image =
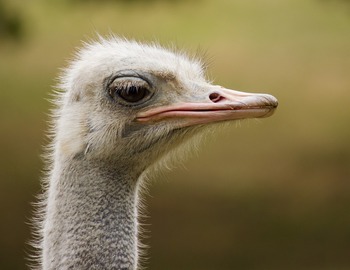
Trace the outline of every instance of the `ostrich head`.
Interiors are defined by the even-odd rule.
[[[202,64],[181,54],[172,53],[154,45],[144,45],[116,38],[87,44],[77,55],[62,75],[60,88],[52,131],[53,139],[49,160],[53,162],[48,175],[47,192],[42,203],[43,208],[38,216],[42,218],[38,235],[43,239],[37,246],[43,250],[40,256],[43,269],[138,269],[139,254],[138,247],[138,225],[139,187],[144,174],[166,157],[172,157],[189,142],[196,142],[198,137],[206,129],[214,124],[239,119],[265,117],[270,116],[277,106],[277,100],[269,95],[244,93],[213,85],[206,80]]]
[[[205,77],[203,66],[198,60],[191,59],[185,55],[171,52],[163,49],[156,45],[142,45],[136,42],[114,38],[107,40],[102,39],[98,42],[89,44],[77,54],[75,61],[66,69],[61,79],[63,92],[59,102],[56,136],[58,158],[68,161],[74,159],[100,160],[104,162],[117,163],[119,168],[128,168],[132,166],[134,170],[140,173],[180,145],[190,141],[198,134],[202,134],[202,130],[215,123],[238,119],[266,117],[271,115],[277,106],[277,101],[274,97],[264,94],[252,94],[230,90],[211,84]]]

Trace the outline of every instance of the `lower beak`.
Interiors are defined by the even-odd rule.
[[[272,115],[278,105],[278,102],[276,98],[267,94],[259,94],[249,93],[231,90],[219,87],[213,87],[216,89],[210,93],[207,101],[203,102],[199,102],[179,103],[158,107],[143,111],[137,114],[136,121],[143,123],[149,123],[167,120],[178,120],[181,127],[233,120],[251,118],[259,118],[268,117]]]

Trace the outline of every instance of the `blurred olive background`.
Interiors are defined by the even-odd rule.
[[[56,82],[60,67],[64,67],[77,46],[99,34],[113,33],[142,41],[158,41],[161,45],[183,48],[193,54],[199,52],[210,65],[208,77],[225,87],[246,91],[271,93],[279,99],[280,105],[274,116],[269,119],[242,121],[218,132],[207,140],[200,151],[175,170],[163,173],[150,184],[150,195],[146,195],[149,217],[143,220],[148,237],[142,241],[150,246],[146,266],[150,269],[202,269],[308,269],[327,270],[350,269],[350,1],[333,0],[218,0],[118,1],[50,0],[0,0],[0,209],[0,269],[28,269],[26,258],[30,248],[26,243],[30,240],[30,220],[36,195],[40,192],[40,179],[43,163],[40,157],[46,138],[50,93]]]

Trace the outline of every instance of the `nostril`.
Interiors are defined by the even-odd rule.
[[[217,93],[211,93],[209,96],[210,100],[214,102],[216,102],[220,99],[220,95]]]
[[[211,93],[209,96],[209,98],[212,102],[216,103],[224,99],[226,99],[218,93],[214,92],[215,93]]]

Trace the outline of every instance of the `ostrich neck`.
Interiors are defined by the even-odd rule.
[[[120,167],[106,168],[90,162],[79,160],[74,160],[64,165],[54,166],[49,185],[47,207],[43,227],[43,269],[101,269],[132,270],[137,269],[137,207],[138,196],[137,192],[138,186],[137,181],[138,175],[126,175]]]

